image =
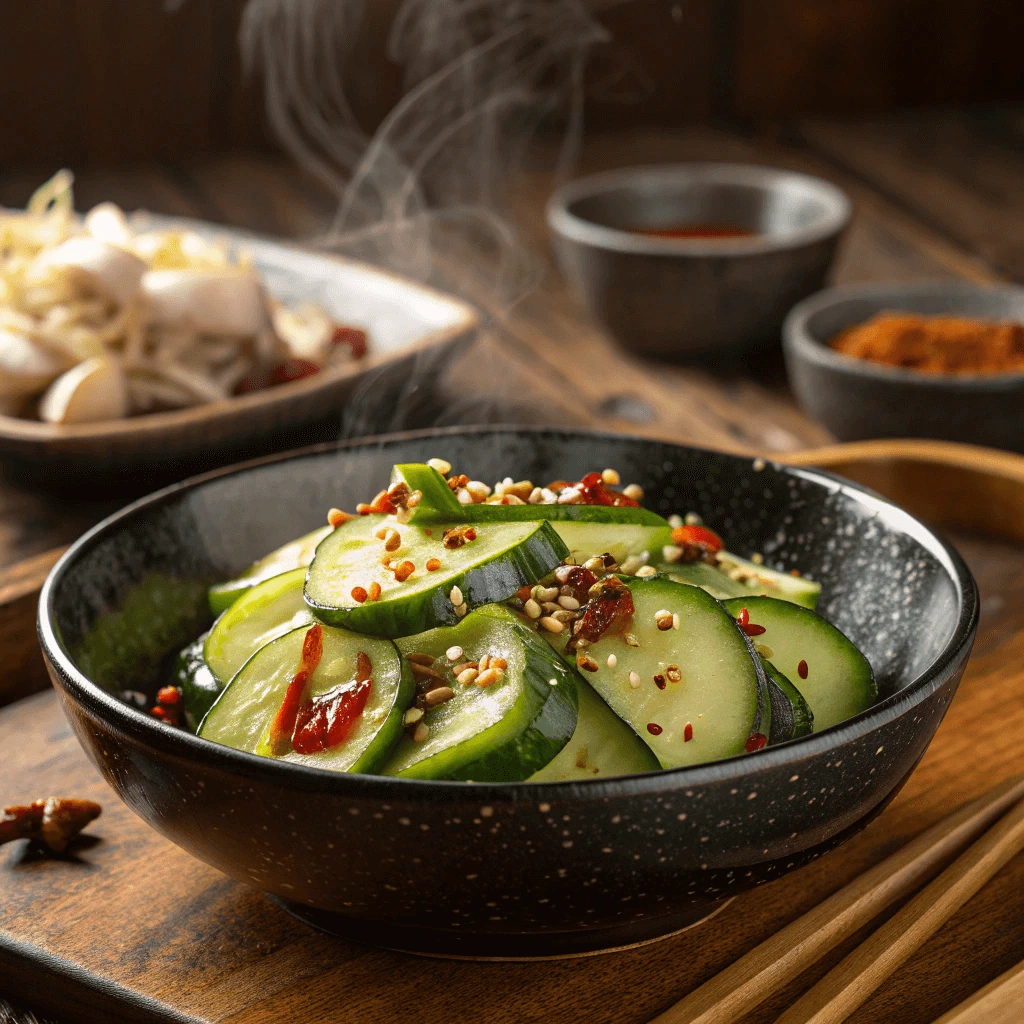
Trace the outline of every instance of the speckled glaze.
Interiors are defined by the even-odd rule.
[[[959,556],[919,522],[882,499],[827,474],[639,439],[552,430],[471,428],[403,435],[309,450],[198,478],[132,505],[85,535],[55,567],[41,595],[39,629],[47,664],[79,740],[121,798],[155,828],[197,857],[272,894],[312,923],[366,941],[432,954],[507,957],[582,953],[651,939],[701,919],[732,895],[775,878],[827,852],[866,824],[892,798],[920,759],[957,688],[977,626],[977,588]],[[86,628],[150,570],[227,578],[267,550],[319,524],[328,506],[350,507],[380,486],[393,462],[443,457],[474,478],[573,478],[609,465],[646,489],[648,505],[661,512],[697,510],[739,554],[761,550],[770,566],[800,568],[823,583],[821,608],[870,657],[883,695],[876,707],[838,727],[743,758],[644,776],[542,785],[435,783],[329,773],[259,758],[199,740],[121,704],[81,675],[70,655]]]

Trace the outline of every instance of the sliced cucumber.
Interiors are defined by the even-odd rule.
[[[402,637],[459,621],[453,596],[460,599],[470,608],[511,598],[520,587],[540,580],[566,557],[569,552],[549,523],[536,521],[476,525],[476,538],[456,548],[445,548],[443,539],[448,527],[440,523],[430,527],[398,523],[393,517],[367,516],[345,522],[322,541],[306,576],[305,601],[319,620],[377,636]],[[394,572],[383,565],[384,542],[375,535],[385,527],[401,534],[401,546],[389,554],[392,568],[408,561],[415,567],[412,575],[399,583]],[[378,600],[357,601],[352,592],[364,597],[375,583],[381,588]],[[439,565],[435,572],[426,569],[433,558]]]
[[[611,523],[565,520],[552,520],[552,525],[578,563],[582,563],[591,557],[610,553],[618,563],[624,562],[629,556],[652,550],[662,529],[657,526],[629,523]]]
[[[194,733],[197,729],[199,724],[220,693],[224,685],[210,670],[205,661],[204,648],[209,632],[206,632],[183,649],[178,656],[176,667],[176,680],[182,691],[184,712],[186,723]]]
[[[729,552],[723,551],[718,554],[718,568],[720,572],[742,587],[745,593],[776,598],[812,609],[816,607],[821,588],[820,584],[805,578],[783,573],[741,558]]]
[[[743,585],[733,580],[713,566],[704,562],[696,561],[687,563],[664,563],[657,566],[658,570],[676,581],[701,588],[718,600],[724,600],[733,597],[747,596],[749,593]]]
[[[610,633],[582,650],[598,667],[585,676],[609,707],[645,741],[665,769],[721,759],[756,749],[767,740],[770,713],[767,680],[759,663],[752,656],[736,623],[716,600],[700,588],[657,577],[640,579],[625,577],[635,608],[632,620],[621,633]],[[658,612],[679,614],[679,628],[659,629],[655,621]],[[632,635],[640,646],[626,643],[625,636]]]
[[[204,645],[204,659],[214,677],[224,686],[255,652],[278,637],[300,626],[312,622],[312,617],[303,599],[303,585],[305,570],[300,568],[268,579],[249,590],[226,610],[215,623]]]
[[[500,607],[489,607],[468,615],[459,625],[396,641],[403,654],[419,653],[434,656],[436,666],[448,665],[445,652],[455,645],[463,649],[463,660],[477,661],[485,655],[504,658],[507,664],[503,678],[484,689],[473,683],[463,687],[449,674],[448,684],[455,690],[455,697],[427,711],[422,721],[430,728],[427,738],[418,744],[409,736],[402,737],[381,774],[424,779],[454,779],[478,781],[523,781],[550,762],[572,737],[577,721],[577,694],[575,674],[539,636],[518,622],[514,614]]]
[[[734,598],[724,603],[730,614],[738,617],[746,608],[750,626],[764,628],[754,638],[759,651],[795,686],[806,700],[813,714],[814,731],[819,732],[862,712],[877,699],[877,688],[870,665],[853,643],[835,627],[811,610],[783,600],[763,597]]]
[[[582,678],[577,678],[578,718],[576,728],[570,740],[548,765],[533,774],[528,782],[550,782],[610,777],[658,771],[659,764],[651,751],[629,726],[620,719]]]
[[[657,514],[641,507],[579,504],[512,504],[504,505],[499,503],[461,504],[438,472],[425,464],[405,464],[393,466],[391,485],[404,481],[412,491],[421,491],[422,497],[413,510],[411,522],[424,523],[432,521],[486,523],[524,522],[539,519],[609,524],[616,523],[668,528],[667,520]]]
[[[282,760],[330,770],[373,774],[389,754],[403,728],[402,717],[416,689],[410,671],[391,642],[330,627],[323,627],[323,654],[309,682],[309,696],[315,699],[338,689],[355,686],[356,658],[361,651],[371,659],[371,689],[366,705],[342,743],[314,753],[300,753],[292,749],[280,756]],[[200,725],[199,736],[247,752],[269,756],[268,730],[298,669],[308,626],[301,626],[257,650],[225,688]]]
[[[763,658],[761,660],[767,676],[772,698],[772,720],[769,742],[773,744],[813,733],[814,717],[809,704],[793,683],[769,661]]]
[[[263,581],[295,569],[307,567],[312,560],[316,547],[332,528],[325,526],[286,544],[257,561],[238,577],[230,581],[210,587],[208,596],[210,608],[214,615],[219,615],[250,589]]]

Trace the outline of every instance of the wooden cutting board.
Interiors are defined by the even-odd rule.
[[[873,442],[810,454],[799,460],[835,467],[911,504],[917,512],[958,526],[955,539],[980,580],[983,624],[962,688],[922,764],[892,806],[862,834],[823,860],[732,902],[716,918],[686,933],[626,952],[568,960],[501,964],[420,959],[341,941],[299,926],[256,891],[198,862],[152,831],[116,800],[79,749],[50,690],[0,708],[0,792],[4,801],[21,802],[50,794],[88,797],[104,803],[104,814],[65,858],[44,859],[23,842],[0,848],[0,986],[70,1022],[205,1021],[238,1024],[474,1021],[480,1024],[580,1020],[592,1024],[643,1022],[959,804],[1024,766],[1024,458],[925,442]],[[854,1022],[928,1023],[1019,960],[1024,934],[1024,859],[1015,860],[853,1017]],[[0,610],[0,628],[9,665],[38,665],[31,619],[32,587],[47,564],[45,558],[0,582],[0,595],[14,595]],[[847,944],[745,1022],[769,1021],[851,947]],[[11,672],[0,666],[0,678],[10,686]]]

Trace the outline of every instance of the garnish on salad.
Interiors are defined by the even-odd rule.
[[[610,469],[543,485],[507,477],[492,487],[436,460],[395,466],[389,485],[349,514],[331,508],[326,525],[270,553],[240,576],[210,589],[209,602],[217,621],[181,653],[175,686],[161,690],[156,715],[171,725],[180,702],[185,724],[200,736],[251,753],[336,770],[415,778],[484,781],[559,781],[669,769],[744,755],[836,725],[870,706],[878,694],[870,665],[850,640],[815,611],[820,584],[727,551],[721,537],[693,515],[664,517],[642,507],[643,492]]]
[[[71,174],[62,170],[35,192],[24,211],[0,211],[0,412],[57,423],[93,422],[210,403],[314,375],[326,368],[366,355],[367,334],[355,326],[339,324],[312,302],[289,308],[269,296],[248,256],[188,229],[150,229],[138,217],[131,220],[113,203],[102,203],[80,218],[74,213]]]

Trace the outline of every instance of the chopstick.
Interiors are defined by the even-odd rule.
[[[942,867],[979,837],[1024,795],[1024,776],[1016,776],[998,785],[988,793],[951,814],[748,953],[654,1019],[649,1024],[731,1024],[789,982],[889,906],[907,896],[941,871]]]
[[[1009,970],[937,1020],[933,1024],[1018,1024],[1024,1004],[1024,961]]]
[[[947,920],[1014,856],[1024,848],[1024,800],[1012,808],[945,871],[842,961],[777,1020],[777,1024],[837,1024],[845,1019],[858,1007]]]

